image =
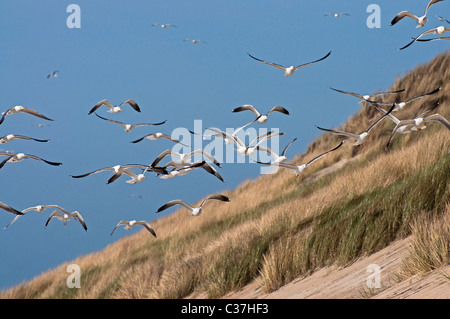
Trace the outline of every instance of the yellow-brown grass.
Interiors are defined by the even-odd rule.
[[[448,228],[438,226],[449,222],[450,182],[450,132],[438,123],[431,124],[425,131],[396,136],[389,152],[384,151],[384,147],[394,124],[386,118],[373,132],[366,144],[354,147],[349,143],[315,163],[299,177],[295,177],[289,170],[281,169],[275,174],[262,176],[253,181],[246,181],[236,189],[224,193],[232,199],[230,203],[208,202],[207,212],[196,218],[187,215],[183,209],[151,223],[160,237],[156,240],[144,231],[121,239],[100,252],[87,255],[70,262],[81,266],[81,289],[66,288],[66,264],[0,294],[0,298],[183,298],[189,296],[219,297],[256,279],[261,283],[266,292],[274,290],[301,275],[306,275],[321,267],[333,264],[344,265],[387,246],[393,240],[413,234],[416,239],[414,261],[405,266],[407,276],[433,269],[449,261],[442,257],[448,249]],[[403,99],[422,94],[441,86],[443,90],[434,96],[410,103],[406,111],[395,115],[407,118],[425,109],[439,98],[440,105],[437,111],[450,119],[450,54],[446,53],[396,80],[391,89],[409,88],[398,99]],[[296,156],[292,162],[302,163],[337,145],[340,138],[327,133],[312,142],[304,154]],[[363,104],[361,108],[342,128],[359,132],[380,116],[371,108]],[[322,169],[343,163],[321,177],[314,178]]]

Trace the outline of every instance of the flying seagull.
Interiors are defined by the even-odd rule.
[[[83,218],[79,212],[77,211],[71,212],[73,213],[62,212],[58,210],[55,210],[50,216],[47,221],[45,225],[45,229],[47,227],[50,221],[54,218],[56,218],[62,221],[64,225],[66,225],[68,221],[72,218],[79,221],[80,223],[86,231],[88,231],[87,227]]]
[[[426,17],[428,11],[431,6],[432,5],[439,2],[444,1],[442,0],[431,0],[428,4],[425,11],[424,15],[419,17],[413,14],[408,11],[402,11],[396,15],[393,19],[390,24],[392,26],[402,19],[406,17],[408,17],[414,19],[417,23],[417,24],[416,28],[421,27],[423,27],[428,20]]]
[[[351,138],[356,140],[354,144],[352,145],[356,146],[360,145],[364,142],[365,142],[367,137],[368,137],[371,130],[382,120],[389,114],[391,113],[395,106],[394,104],[387,112],[374,123],[369,127],[369,129],[364,132],[360,134],[357,134],[345,131],[339,130],[327,129],[316,126],[319,129],[325,131],[330,132],[337,135],[344,136]]]
[[[397,129],[397,133],[406,134],[411,132],[411,130],[409,128],[412,126],[410,125],[402,125]],[[386,115],[388,116],[387,117],[393,121],[396,126],[400,121],[400,120],[391,113],[390,113]],[[388,111],[385,110],[376,105],[373,106],[381,113],[385,115]]]
[[[439,20],[440,21],[445,22],[449,24],[450,24],[450,20],[448,20],[438,15],[437,16]]]
[[[242,105],[232,110],[232,112],[239,112],[248,110],[255,114],[256,116],[255,120],[249,123],[257,122],[260,123],[265,123],[268,119],[269,114],[276,111],[284,114],[289,115],[289,111],[284,108],[284,107],[280,106],[276,106],[271,109],[267,114],[262,114],[252,105]]]
[[[86,177],[90,175],[105,171],[113,171],[114,175],[107,181],[107,185],[115,181],[119,178],[124,174],[129,175],[132,179],[127,181],[127,183],[135,184],[135,183],[143,181],[145,177],[145,173],[149,170],[153,171],[154,170],[159,174],[167,174],[167,172],[164,168],[156,167],[149,166],[140,164],[130,164],[126,165],[117,165],[110,167],[106,167],[99,169],[80,175],[69,175],[73,178],[81,178]],[[131,169],[133,167],[138,168],[142,168],[145,170],[140,174],[134,173]]]
[[[46,142],[50,141],[48,139],[46,140],[38,139],[26,136],[20,135],[9,134],[2,137],[0,137],[0,144],[4,144],[5,143],[10,142],[14,139],[18,139],[31,140],[39,142]]]
[[[426,96],[432,95],[440,91],[442,87],[438,87],[438,88],[431,91],[422,95],[417,96],[402,102],[380,102],[369,100],[366,101],[374,104],[385,105],[394,105],[394,108],[392,112],[395,112],[401,110],[409,103],[415,100],[422,98]]]
[[[0,152],[0,156],[6,156],[8,157],[1,162],[0,163],[0,168],[1,168],[8,162],[19,162],[25,159],[25,158],[29,158],[37,160],[42,161],[50,165],[57,166],[63,165],[61,164],[63,163],[53,162],[49,161],[33,155],[21,153],[13,154],[4,152]]]
[[[8,205],[1,202],[0,203],[0,209],[2,209],[8,212],[18,215],[23,215],[24,213],[15,209]]]
[[[200,206],[196,207],[193,207],[185,202],[181,200],[174,200],[167,203],[160,207],[160,208],[155,212],[158,213],[166,209],[175,205],[181,205],[191,211],[190,215],[197,216],[201,214],[203,205],[209,200],[218,200],[227,202],[231,202],[229,198],[221,194],[213,194],[208,196],[207,196],[203,201]]]
[[[151,27],[157,26],[162,27],[160,28],[165,29],[169,27],[178,27],[172,24],[164,24],[156,23],[151,25],[153,26]]]
[[[257,58],[247,53],[250,57],[256,60],[275,67],[283,71],[284,71],[284,76],[289,76],[293,74],[297,70],[312,64],[323,60],[328,57],[331,53],[333,51],[330,51],[323,57],[317,60],[299,65],[295,67],[293,66],[285,67],[281,65],[274,63],[265,61]]]
[[[306,168],[308,166],[315,161],[331,152],[335,151],[336,150],[340,147],[342,146],[343,142],[342,140],[339,145],[336,147],[313,158],[313,159],[306,163],[301,165],[295,165],[287,163],[276,163],[270,162],[268,163],[256,161],[260,164],[267,165],[276,166],[285,168],[292,169],[297,176],[303,172]]]
[[[155,232],[149,223],[145,221],[141,221],[131,220],[129,221],[121,220],[116,226],[113,230],[110,235],[112,235],[119,226],[124,225],[125,225],[124,229],[128,230],[133,227],[137,225],[140,225],[144,227],[156,238],[157,238],[157,236]]]
[[[141,111],[138,105],[134,100],[130,99],[127,100],[122,103],[118,106],[115,106],[110,103],[107,99],[104,99],[96,104],[88,113],[89,115],[97,110],[100,106],[104,105],[108,107],[109,108],[108,112],[111,113],[117,113],[121,111],[122,111],[122,106],[126,104],[130,105],[132,108],[138,112],[142,112]]]
[[[59,72],[60,71],[55,71],[47,75],[47,79],[53,77],[57,77]]]
[[[450,32],[450,28],[442,26],[438,26],[438,27],[431,29],[422,33],[406,45],[401,48],[397,49],[400,50],[402,50],[408,47],[414,43],[414,42],[419,40],[422,36],[429,34],[433,34],[442,35],[446,32]]]
[[[189,146],[180,142],[180,141],[169,136],[160,132],[156,132],[158,133],[154,133],[148,134],[144,136],[143,137],[133,141],[130,143],[136,143],[140,142],[145,139],[154,140],[160,139],[161,138],[165,138],[170,140],[173,142],[178,143],[184,146],[188,147]]]
[[[167,122],[167,120],[162,122],[156,123],[149,123],[131,124],[126,124],[122,122],[109,119],[103,117],[95,113],[96,116],[104,120],[112,123],[117,124],[123,127],[125,132],[130,132],[133,128],[145,126],[152,126],[161,125]]]
[[[154,161],[154,162],[150,165],[155,166],[165,157],[169,155],[173,158],[174,156],[178,157],[183,164],[190,164],[189,160],[193,155],[197,154],[201,154],[211,160],[216,166],[221,167],[220,163],[209,153],[205,151],[202,149],[198,149],[192,152],[183,154],[174,151],[170,149],[163,151]]]
[[[257,146],[256,150],[257,149],[259,151],[264,151],[271,155],[274,159],[275,160],[271,162],[273,166],[274,165],[283,162],[287,159],[286,155],[285,155],[287,150],[291,144],[297,140],[297,138],[295,138],[289,143],[288,143],[279,156],[275,151],[267,147],[261,146]]]
[[[34,116],[41,118],[46,120],[53,121],[53,120],[32,109],[26,108],[22,106],[15,106],[2,113],[2,116],[0,120],[0,124],[2,124],[6,116],[8,115],[20,113],[27,113]]]
[[[328,14],[324,14],[324,16],[332,16],[336,18],[340,17],[341,16],[350,16],[350,14],[346,13],[326,13]]]
[[[44,212],[47,208],[54,208],[58,209],[63,212],[67,213],[67,211],[58,205],[39,205],[31,207],[30,207],[21,211],[24,214],[18,215],[7,225],[3,228],[5,229],[15,222],[16,221],[22,216],[29,211],[36,211],[40,213]]]
[[[338,92],[356,97],[362,100],[368,101],[372,99],[373,97],[383,95],[389,94],[400,93],[406,91],[406,89],[402,89],[393,91],[383,92],[375,93],[372,95],[366,94],[364,95],[357,93],[346,91],[341,90],[330,87],[330,89],[331,89]]]
[[[207,44],[207,42],[202,40],[198,40],[187,38],[188,39],[184,39],[183,41],[188,42],[190,42],[194,44],[203,43]]]
[[[427,116],[424,116],[431,111],[439,105],[439,102],[432,108],[422,113],[416,117],[412,119],[400,120],[395,127],[392,132],[388,142],[385,148],[387,150],[396,132],[401,128],[405,126],[412,125],[409,129],[411,131],[418,131],[422,130],[426,128],[426,123],[433,122],[438,122],[442,124],[450,131],[450,124],[448,120],[438,113]]]
[[[259,135],[254,138],[246,145],[239,137],[223,131],[213,128],[209,128],[207,129],[217,133],[215,136],[233,142],[237,148],[235,149],[239,154],[243,155],[247,155],[251,156],[256,150],[259,144],[268,139],[278,136],[284,135],[284,133],[277,133],[273,134],[274,131],[267,132]],[[254,146],[250,146],[257,140],[259,140]]]

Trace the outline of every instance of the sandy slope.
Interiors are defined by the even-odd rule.
[[[446,278],[444,274],[450,275],[450,265],[435,271],[424,277],[415,277],[399,282],[395,274],[399,269],[402,263],[402,259],[406,256],[408,248],[409,238],[396,241],[382,250],[369,256],[361,258],[350,265],[341,268],[331,267],[318,270],[311,275],[306,277],[298,278],[276,291],[268,294],[263,293],[257,280],[238,291],[228,294],[224,298],[238,299],[242,298],[257,299],[289,299],[293,298],[306,299],[342,299],[365,298],[381,298],[385,299],[398,298],[431,299],[450,299],[450,279]],[[377,264],[380,268],[380,276],[381,288],[368,288],[367,283],[368,278],[372,273],[367,271],[370,264]]]

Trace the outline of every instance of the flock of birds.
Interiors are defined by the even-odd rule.
[[[441,88],[439,87],[431,91],[400,102],[388,102],[383,100],[387,96],[402,93],[407,89],[377,93],[373,95],[363,94],[331,88],[336,92],[353,96],[373,107],[380,113],[380,117],[361,133],[316,127],[323,131],[344,137],[337,146],[315,157],[306,163],[299,165],[287,163],[286,149],[297,139],[292,139],[280,153],[262,144],[270,139],[285,134],[272,131],[261,134],[247,143],[237,135],[241,130],[255,123],[261,124],[266,123],[273,112],[290,115],[289,111],[281,106],[275,106],[266,113],[260,112],[255,106],[248,104],[239,106],[232,110],[233,113],[252,112],[255,117],[249,122],[229,133],[216,128],[207,128],[211,134],[188,131],[192,134],[222,139],[225,144],[233,144],[237,153],[248,157],[259,151],[269,154],[274,160],[268,162],[255,161],[259,164],[292,170],[295,175],[301,174],[309,165],[330,153],[340,149],[346,138],[354,141],[353,145],[358,146],[367,141],[370,132],[383,120],[387,118],[396,124],[386,145],[387,151],[396,133],[404,134],[425,129],[426,123],[439,122],[450,130],[450,122],[438,113],[428,115],[440,105],[438,101],[431,108],[413,118],[399,119],[392,113],[402,111],[410,102],[438,93]],[[107,180],[107,184],[115,182],[123,175],[130,177],[126,182],[132,184],[142,182],[148,172],[152,172],[162,179],[184,175],[199,167],[223,182],[223,178],[210,163],[220,168],[221,164],[210,154],[201,148],[188,153],[180,153],[167,149],[157,156],[151,164],[126,164],[100,168],[80,175],[69,175],[76,179],[107,171],[113,175]],[[55,218],[61,220],[65,226],[69,220],[77,220],[87,232],[86,222],[78,211],[71,212],[58,205],[37,205],[20,211],[0,201],[0,209],[15,215],[14,219],[3,228],[8,227],[30,211],[43,212],[47,209],[53,209],[45,224],[45,228]],[[107,99],[103,99],[88,111],[88,115],[94,114],[102,120],[123,127],[126,133],[138,127],[159,126],[167,122],[129,124],[101,116],[97,112],[104,106],[110,114],[119,114],[125,105],[137,112],[142,112],[136,100],[129,99],[118,105],[111,104]],[[200,215],[205,204],[211,200],[230,202],[230,198],[222,194],[213,194],[206,197],[199,206],[195,207],[179,199],[170,201],[155,210],[158,213],[176,205],[186,208],[192,216]],[[289,67],[263,60],[248,53],[249,58],[284,71],[284,76],[292,76],[295,71],[327,59],[333,51],[329,51],[326,55],[313,61]],[[7,163],[19,162],[27,158],[37,160],[55,166],[63,165],[61,163],[50,161],[31,154],[20,153],[0,152],[0,156],[5,158],[0,162],[0,170]],[[391,21],[392,26],[407,16],[417,21],[417,27],[422,27],[426,24],[428,11],[431,6],[443,0],[431,0],[426,7],[425,14],[419,17],[407,11],[402,11]],[[15,106],[2,113],[0,126],[9,115],[24,113],[49,121],[53,120],[35,110],[21,106]],[[120,220],[112,230],[111,235],[121,226],[128,230],[137,225],[144,227],[156,238],[156,233],[148,221]],[[131,143],[138,143],[146,139],[151,141],[163,138],[184,146],[188,146],[166,134],[158,132],[145,135]],[[402,49],[406,48],[416,41],[429,41],[450,38],[446,37],[428,39],[420,39],[425,35],[432,33],[440,35],[450,30],[442,26],[422,33]],[[18,139],[45,142],[50,141],[21,135],[9,134],[0,138],[0,145]],[[163,29],[176,26],[170,24],[152,24]],[[202,160],[192,162],[191,158],[196,154],[202,154]],[[55,71],[46,76],[49,78],[58,76],[59,71]],[[163,165],[159,164],[169,155],[172,159]],[[349,14],[343,13],[327,14],[336,17]],[[196,43],[203,42],[199,40],[184,39]],[[449,21],[439,16],[441,21]],[[138,174],[133,170],[139,170]]]

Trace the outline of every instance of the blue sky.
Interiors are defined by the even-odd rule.
[[[406,19],[392,27],[388,24],[398,12],[407,9],[418,14],[423,12],[428,1],[330,1],[310,2],[290,0],[248,0],[82,1],[8,1],[0,2],[0,84],[1,90],[0,113],[18,104],[34,109],[55,120],[47,122],[26,114],[9,115],[0,127],[0,136],[13,133],[51,140],[47,143],[17,140],[0,146],[4,150],[32,154],[64,165],[56,167],[28,159],[20,163],[8,163],[0,171],[0,201],[20,210],[40,204],[58,204],[70,211],[78,210],[84,217],[89,229],[87,233],[73,220],[65,226],[55,219],[44,230],[44,224],[51,211],[30,213],[5,230],[0,230],[0,289],[12,286],[84,254],[102,249],[120,238],[136,231],[117,230],[113,236],[108,235],[120,219],[153,220],[156,209],[167,201],[178,198],[192,203],[209,194],[234,188],[245,180],[255,178],[260,174],[260,167],[253,163],[225,163],[219,171],[225,183],[200,170],[178,178],[163,180],[149,174],[143,182],[133,185],[127,184],[124,177],[109,185],[105,185],[110,173],[100,173],[81,179],[70,178],[102,167],[132,163],[150,164],[158,154],[174,144],[166,140],[129,143],[149,133],[159,131],[169,134],[176,128],[194,129],[194,120],[202,120],[202,127],[214,126],[222,129],[238,127],[254,118],[250,112],[232,113],[232,109],[243,104],[251,104],[264,112],[278,104],[289,110],[290,116],[274,113],[262,127],[278,129],[286,134],[279,139],[282,147],[294,138],[299,138],[289,149],[288,156],[304,152],[308,143],[322,133],[313,126],[334,127],[345,122],[360,107],[355,98],[332,91],[329,87],[363,93],[387,89],[397,77],[448,49],[448,41],[417,43],[402,51],[397,50],[421,32],[440,25],[435,14],[450,18],[450,2],[445,1],[430,7],[428,24],[416,30],[414,21]],[[137,100],[142,112],[138,113],[127,107],[119,114],[109,114],[103,106],[97,112],[104,117],[131,123],[168,121],[162,126],[136,129],[126,134],[121,127],[87,114],[98,101],[106,98],[115,105],[130,98]],[[259,58],[287,65],[297,65],[323,57],[330,50],[331,55],[325,60],[300,70],[290,77],[284,77],[281,71],[251,59],[247,52]],[[81,28],[68,28],[65,21],[70,14],[65,10],[72,2],[80,6]],[[368,28],[366,21],[370,14],[366,11],[369,4],[378,4],[381,10],[381,28]],[[15,216],[0,210],[0,228]],[[323,16],[329,12],[348,12],[350,16],[335,18]],[[154,23],[171,23],[178,27],[163,29],[150,26]],[[198,44],[183,42],[186,38],[201,39],[207,42]],[[54,70],[61,71],[57,78],[45,78]],[[172,208],[161,215],[173,213]]]

